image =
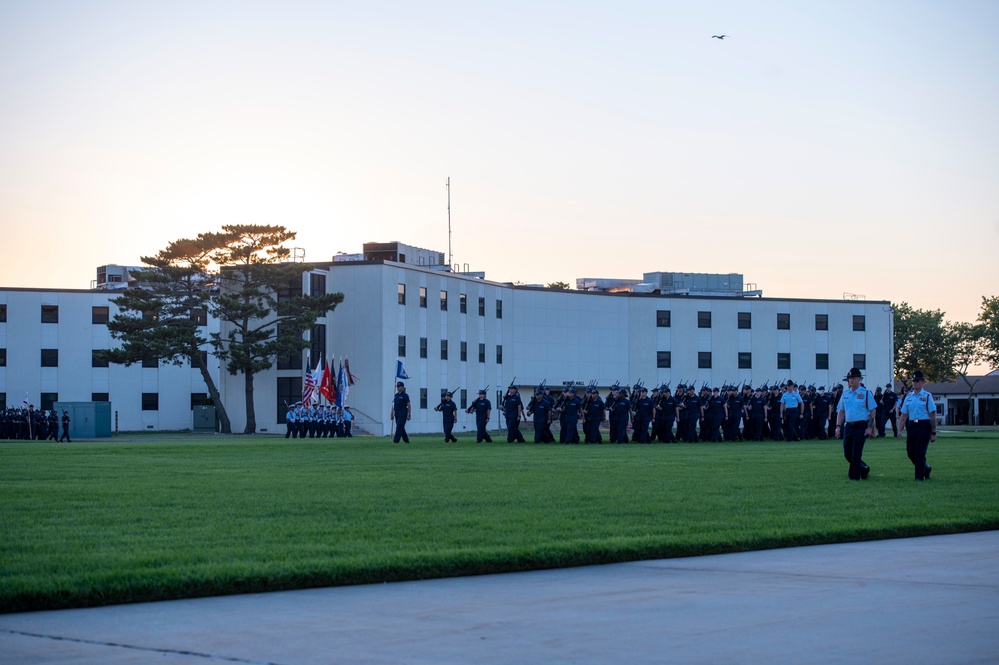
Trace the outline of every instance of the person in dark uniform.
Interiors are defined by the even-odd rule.
[[[672,443],[676,441],[673,432],[674,424],[677,418],[678,405],[676,399],[672,397],[671,390],[668,384],[660,391],[660,397],[655,410],[654,419],[659,423],[658,432],[660,441],[664,443]]]
[[[630,442],[627,432],[630,419],[630,403],[626,388],[619,388],[611,410],[610,418],[612,423],[612,429],[609,437],[611,442],[622,444]]]
[[[828,430],[828,438],[836,438],[835,431],[837,417],[835,415],[838,411],[839,402],[842,396],[843,386],[839,383],[830,390],[831,396],[829,417]]]
[[[480,443],[484,441],[491,443],[492,440],[487,430],[487,426],[491,416],[491,403],[486,397],[486,390],[478,390],[478,397],[468,408],[466,412],[470,414],[474,412],[476,419],[476,443]]]
[[[516,386],[510,385],[504,398],[502,406],[507,426],[507,442],[511,443],[515,441],[521,443],[526,442],[520,430],[520,422],[525,416],[523,403]]]
[[[830,395],[826,394],[824,386],[820,386],[813,401],[813,436],[821,440],[827,440],[827,425],[831,410],[831,400]]]
[[[608,413],[609,427],[609,441],[612,443],[618,443],[617,437],[619,429],[618,424],[619,414],[614,408],[615,403],[620,399],[620,388],[618,384],[614,384],[610,389],[609,394],[605,402],[605,407]]]
[[[782,424],[781,390],[779,385],[775,384],[770,387],[770,391],[768,399],[768,423],[771,434],[771,440],[778,441],[783,438]]]
[[[582,403],[576,394],[576,388],[570,385],[565,392],[565,398],[562,403],[561,412],[559,416],[560,424],[560,429],[559,442],[568,444],[573,443],[578,444],[580,440],[577,427]]]
[[[692,385],[687,388],[687,398],[685,402],[687,423],[686,421],[686,440],[689,442],[697,442],[698,438],[697,425],[703,421],[705,413],[703,401],[696,393],[696,388]]]
[[[719,388],[715,387],[712,390],[706,406],[707,435],[707,439],[712,442],[719,442],[722,440],[721,433],[721,428],[724,421],[727,416],[727,406],[724,399],[720,394]]]
[[[736,385],[729,386],[728,397],[726,404],[727,408],[727,414],[725,422],[725,441],[740,441],[743,439],[742,428],[745,406],[742,396]]]
[[[453,401],[453,396],[451,392],[445,392],[441,403],[435,407],[435,411],[442,413],[442,419],[445,443],[457,441],[452,432],[454,426],[457,422],[457,406]]]
[[[650,435],[649,430],[653,417],[654,404],[652,400],[648,395],[648,390],[644,385],[638,388],[639,393],[638,398],[635,403],[633,419],[633,440],[637,443],[650,443]]]
[[[551,417],[551,410],[543,390],[540,386],[536,391],[533,398],[528,406],[527,413],[533,417],[534,431],[534,443],[549,443],[555,441],[550,429]]]
[[[71,422],[70,421],[70,417],[68,411],[64,410],[61,420],[62,429],[62,433],[58,441],[61,442],[64,440],[67,442],[71,442],[69,431]]]
[[[393,439],[393,443],[399,443],[401,439],[405,443],[410,443],[406,430],[406,423],[411,419],[411,402],[409,397],[405,390],[405,385],[401,381],[396,383],[396,393],[393,398],[392,409],[390,413],[390,421],[395,421],[395,431]]]
[[[876,428],[878,431],[876,436],[883,437],[884,435],[882,424],[884,420],[885,415],[883,401],[883,396],[881,387],[880,385],[876,387],[874,394],[874,398],[877,405],[875,417]]]
[[[897,437],[898,433],[897,414],[898,395],[894,392],[892,384],[888,383],[885,387],[885,391],[882,398],[883,416],[878,423],[878,427],[879,437],[885,437],[886,433],[886,424],[889,420],[892,423],[893,435]]]
[[[587,388],[588,398],[585,404],[584,415],[584,421],[585,443],[602,443],[602,436],[600,432],[601,423],[606,420],[606,414],[604,402],[595,387]]]
[[[838,406],[836,436],[843,436],[844,455],[849,463],[849,480],[867,480],[871,468],[863,462],[862,456],[866,438],[875,436],[876,431],[875,422],[876,404],[870,391],[861,385],[862,376],[860,370],[854,366],[847,375],[848,389],[844,390]]]
[[[931,393],[923,389],[925,378],[921,371],[917,370],[912,378],[913,390],[902,406],[898,429],[906,431],[906,446],[907,454],[914,467],[916,481],[929,480],[932,467],[927,464],[926,457],[929,443],[936,440],[937,427],[936,418],[936,407]]]
[[[765,391],[765,387],[758,387],[750,401],[748,407],[748,422],[746,432],[746,439],[754,441],[763,441],[763,425],[767,418],[768,404],[768,399]]]
[[[49,410],[48,421],[48,435],[47,440],[56,441],[58,440],[59,430],[59,417],[55,409]]]

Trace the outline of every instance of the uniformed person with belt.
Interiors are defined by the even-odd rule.
[[[859,369],[855,367],[850,369],[846,377],[848,388],[844,390],[839,402],[835,435],[843,438],[844,455],[850,465],[848,475],[850,480],[868,479],[870,467],[863,462],[862,456],[866,438],[876,436],[875,421],[876,404],[872,393],[860,383],[862,376]]]
[[[406,428],[406,424],[411,418],[411,401],[408,395],[405,391],[405,385],[401,381],[396,383],[396,393],[393,398],[392,409],[390,412],[390,421],[395,421],[395,431],[393,439],[393,443],[399,443],[401,439],[405,443],[410,443]]]
[[[931,393],[923,389],[925,378],[922,372],[917,370],[912,377],[913,391],[906,399],[902,407],[899,422],[899,429],[906,431],[906,446],[907,454],[915,468],[915,480],[920,481],[930,478],[931,467],[926,463],[926,456],[929,443],[936,440],[936,407]]]
[[[466,411],[468,414],[474,413],[476,418],[476,442],[480,443],[484,441],[491,443],[492,440],[486,428],[491,417],[491,403],[487,398],[485,389],[479,390],[477,399],[470,405]]]

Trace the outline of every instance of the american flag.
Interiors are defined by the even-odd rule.
[[[317,366],[316,372],[311,371],[311,363],[307,363],[306,368],[302,394],[302,403],[307,406],[313,404],[313,402],[318,402],[318,380],[317,378],[319,366]]]

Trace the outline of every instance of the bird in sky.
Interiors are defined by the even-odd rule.
[[[723,34],[724,35],[712,35],[712,38],[715,38],[721,40],[723,40],[728,36]]]

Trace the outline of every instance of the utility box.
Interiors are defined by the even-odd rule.
[[[199,406],[193,406],[193,430],[197,432],[216,432],[216,411],[215,406]]]
[[[67,411],[70,418],[70,438],[99,438],[110,437],[112,432],[111,423],[111,402],[56,402],[53,407],[57,413],[60,425],[60,435],[63,412]]]

